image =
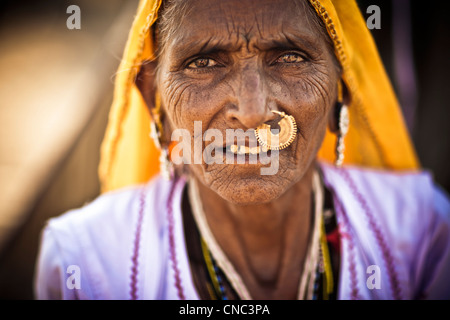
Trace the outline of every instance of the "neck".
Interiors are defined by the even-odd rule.
[[[207,222],[213,234],[221,248],[242,278],[250,293],[254,299],[295,299],[310,237],[311,214],[312,175],[314,170],[313,164],[300,181],[296,183],[278,198],[268,203],[256,205],[235,205],[223,199],[214,192],[200,183],[197,183]]]

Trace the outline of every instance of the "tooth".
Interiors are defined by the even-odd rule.
[[[267,146],[261,146],[261,151],[263,152],[267,152],[269,150]]]
[[[238,150],[238,146],[234,144],[230,146],[231,153],[232,151],[235,155],[236,154]]]
[[[256,147],[249,148],[249,152],[254,155],[259,153],[260,151],[260,147],[258,146]]]
[[[240,147],[239,145],[238,154],[242,154],[240,155],[244,154],[249,153],[249,148],[243,145],[241,145]]]

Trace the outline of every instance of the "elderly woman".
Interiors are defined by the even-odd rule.
[[[394,95],[369,32],[355,2],[347,0],[186,0],[141,0],[117,78],[114,102],[103,146],[100,173],[105,193],[91,204],[50,220],[44,231],[37,269],[36,292],[40,299],[409,299],[446,297],[437,284],[449,285],[445,267],[449,260],[449,200],[434,185],[429,174],[420,170]],[[160,155],[161,175],[154,175],[159,168],[155,160]],[[148,137],[151,122],[153,142]]]

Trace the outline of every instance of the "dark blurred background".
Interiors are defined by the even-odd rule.
[[[446,14],[449,7],[443,0],[438,8],[421,1],[397,0],[357,0],[361,11],[366,19],[370,16],[366,11],[370,5],[378,5],[381,10],[381,29],[375,29],[371,30],[388,73],[403,109],[404,116],[422,165],[425,168],[432,170],[435,180],[448,192],[450,188],[450,92],[449,88],[450,56],[450,28]]]
[[[97,172],[100,145],[106,125],[109,107],[112,100],[113,76],[118,66],[129,28],[137,7],[138,0],[69,0],[17,1],[0,1],[0,197],[0,299],[33,299],[32,282],[40,233],[47,219],[90,201],[100,193]],[[450,41],[447,11],[419,1],[358,0],[364,18],[371,16],[365,10],[371,5],[377,5],[381,10],[381,28],[371,31],[403,108],[404,114],[422,165],[433,172],[435,180],[448,192],[450,188],[450,144],[449,106],[450,94],[448,75],[450,68]],[[73,4],[81,8],[81,30],[70,30],[66,28],[67,7]]]

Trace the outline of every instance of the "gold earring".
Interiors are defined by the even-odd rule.
[[[173,164],[170,160],[170,152],[168,147],[163,145],[163,127],[161,119],[161,107],[160,100],[158,92],[156,92],[155,99],[155,107],[152,113],[153,119],[150,124],[150,137],[154,142],[157,148],[159,148],[161,152],[159,160],[160,162],[160,171],[163,178],[167,180],[171,180],[173,176],[174,172]]]
[[[283,112],[272,110],[272,112],[281,116],[282,118],[278,123],[279,131],[276,135],[271,132],[271,126],[264,123],[257,127],[255,131],[255,134],[258,141],[262,146],[267,148],[270,150],[280,150],[288,147],[295,139],[297,132],[297,126],[294,117],[291,115],[287,115]]]
[[[169,148],[165,147],[161,149],[160,162],[160,171],[163,178],[168,181],[172,179],[174,174],[174,169],[173,164],[170,160],[170,155]]]
[[[344,154],[345,148],[344,139],[349,129],[349,121],[350,123],[348,107],[341,103],[337,103],[339,119],[338,125],[339,129],[337,136],[336,148],[335,150],[336,156],[335,165],[338,167],[342,166],[344,158]]]
[[[149,136],[153,141],[155,145],[158,149],[161,149],[161,134],[157,127],[157,124],[154,122],[156,121],[151,121],[150,124],[150,131]]]
[[[160,149],[162,149],[162,134],[163,128],[161,118],[161,106],[160,97],[158,91],[156,91],[155,94],[155,105],[153,109],[151,111],[153,121],[151,121],[150,126],[150,137],[154,142],[156,146]]]

